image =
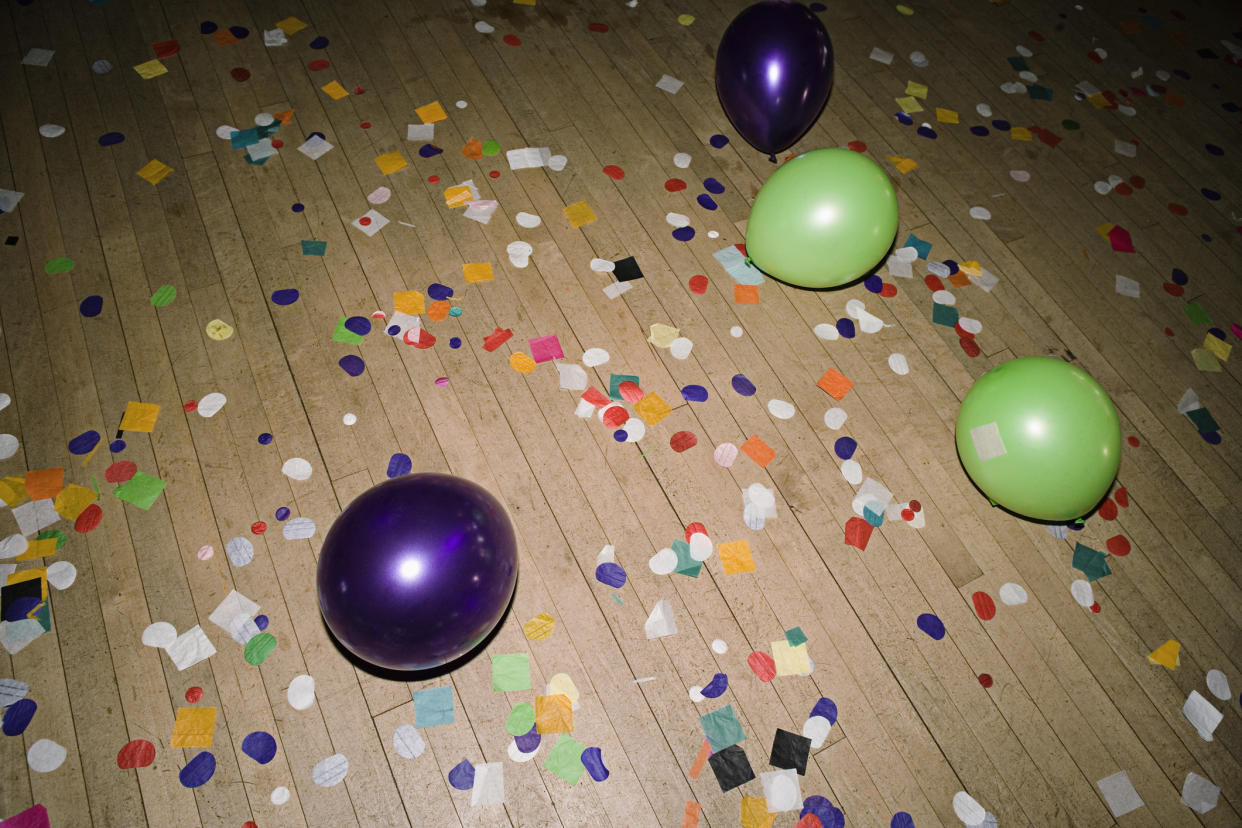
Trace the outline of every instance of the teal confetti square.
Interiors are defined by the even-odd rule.
[[[959,313],[955,306],[936,303],[933,306],[932,321],[936,324],[942,325],[948,327],[953,327],[957,324],[959,317]]]
[[[622,402],[623,398],[619,390],[621,384],[628,381],[639,385],[639,377],[633,375],[611,374],[609,385],[609,397],[613,400]]]
[[[701,725],[714,753],[730,746],[737,744],[746,739],[745,733],[733,710],[732,705],[728,705],[700,717]]]
[[[1079,542],[1074,549],[1072,564],[1073,568],[1083,572],[1088,581],[1094,581],[1112,573],[1108,565],[1105,553],[1086,546]]]
[[[327,242],[325,241],[304,240],[301,242],[302,254],[309,256],[321,256],[325,255]]]
[[[677,563],[674,571],[675,573],[697,578],[701,572],[702,566],[702,562],[694,560],[690,555],[690,548],[688,543],[683,540],[678,540],[673,543],[672,547],[677,555]]]
[[[415,711],[415,723],[417,728],[422,729],[433,726],[453,723],[455,719],[453,696],[451,685],[414,691],[412,695]]]
[[[808,638],[799,625],[786,631],[785,634],[786,642],[792,647],[797,647],[807,642]]]

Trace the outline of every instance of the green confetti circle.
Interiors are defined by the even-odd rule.
[[[172,303],[176,299],[177,291],[174,286],[166,284],[157,289],[150,299],[150,303],[156,307],[163,307]]]
[[[273,652],[277,645],[277,639],[269,633],[263,632],[251,638],[245,646],[244,655],[246,662],[254,666],[259,666]]]
[[[535,709],[530,703],[520,703],[513,708],[506,721],[505,728],[510,735],[519,736],[529,733],[535,722]]]
[[[45,273],[51,275],[55,274],[68,273],[74,269],[75,263],[73,259],[66,257],[57,257],[48,261],[45,266]]]
[[[1080,124],[1076,121],[1071,119],[1066,119],[1062,121],[1062,126],[1067,130],[1076,130],[1080,128]]]
[[[501,148],[499,142],[493,139],[490,139],[483,142],[482,147],[482,154],[485,156],[494,156],[499,154]]]

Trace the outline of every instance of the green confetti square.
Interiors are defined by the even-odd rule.
[[[519,690],[529,690],[531,686],[529,658],[529,654],[504,654],[492,656],[492,686],[494,692],[503,692]]]
[[[149,510],[166,485],[165,481],[142,472],[138,470],[130,480],[117,486],[113,491],[114,496],[121,500],[144,510]]]
[[[543,767],[561,778],[571,786],[576,785],[586,768],[580,759],[586,746],[566,734],[561,734],[544,763]]]
[[[326,252],[326,241],[303,240],[301,243],[302,254],[309,256],[324,256]]]
[[[358,345],[362,343],[363,337],[349,330],[346,326],[347,317],[341,316],[338,320],[336,327],[331,337],[333,341],[354,345]]]
[[[1188,303],[1184,305],[1185,313],[1192,323],[1197,325],[1210,324],[1212,320],[1199,303]]]
[[[803,631],[800,626],[787,630],[785,634],[786,642],[792,647],[797,647],[807,642],[808,638]]]

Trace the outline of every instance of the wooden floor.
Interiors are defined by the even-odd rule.
[[[43,804],[53,826],[737,825],[794,825],[803,807],[767,818],[762,782],[777,729],[800,733],[820,697],[833,700],[840,719],[808,761],[798,797],[825,797],[856,826],[958,825],[974,819],[964,792],[1003,825],[1242,825],[1242,516],[1242,408],[1236,359],[1205,360],[1204,337],[1221,354],[1242,334],[1238,67],[1225,43],[1242,24],[1210,3],[1074,3],[832,0],[820,14],[836,45],[835,87],[823,116],[792,152],[854,142],[893,177],[900,203],[899,247],[912,234],[932,246],[906,279],[881,268],[887,297],[861,285],[815,293],[766,280],[758,304],[740,304],[716,253],[743,241],[749,203],[774,167],[732,130],[714,94],[714,50],[742,0],[234,2],[22,0],[0,12],[0,187],[25,194],[0,220],[0,392],[0,430],[19,442],[0,468],[4,537],[51,522],[65,542],[53,557],[5,562],[5,572],[49,566],[51,629],[17,650],[26,622],[5,624],[4,694],[0,818]],[[409,683],[357,670],[327,638],[313,589],[317,550],[339,510],[401,463],[476,479],[506,503],[520,538],[521,575],[511,614],[483,654],[449,674]],[[1118,406],[1125,448],[1112,499],[1079,530],[1061,531],[993,509],[964,476],[952,440],[959,400],[989,367],[1027,354],[1068,358],[1098,378]],[[597,347],[611,358],[587,369],[592,389],[626,374],[673,407],[636,445],[619,441],[547,361],[520,373],[511,358],[542,336],[558,336],[566,368]],[[505,722],[515,704],[533,702],[558,673],[577,687],[572,739],[599,750],[610,776],[571,784],[543,766],[558,736],[546,735],[533,762],[513,761]],[[448,285],[459,316],[421,322],[434,347],[410,347],[375,325],[358,345],[333,336],[339,319],[394,311],[394,292]],[[855,492],[834,449],[848,435],[863,476],[920,505],[922,528],[891,514],[862,550],[843,542]],[[748,541],[755,571],[728,575],[714,553],[697,576],[655,574],[647,561],[701,521],[715,544]],[[702,716],[731,704],[755,779],[725,793],[702,758]],[[234,589],[258,605],[277,646],[262,662],[208,618]],[[945,261],[975,262],[998,280],[944,279],[961,316],[981,323],[974,338],[935,322],[927,277]],[[217,652],[183,670],[142,636],[154,621],[203,631]],[[214,708],[214,776],[191,789],[204,747],[171,747],[180,708]],[[747,663],[800,627],[814,670],[763,682]],[[278,154],[257,166],[221,135],[285,111]],[[503,805],[475,805],[449,772],[461,763],[503,768]],[[493,692],[489,654],[529,653],[531,690]],[[468,180],[499,208],[486,225],[446,206],[444,189]],[[451,686],[455,722],[416,721],[412,690]],[[821,339],[854,299],[884,323],[879,332]],[[775,515],[756,531],[744,523],[741,491],[755,483],[775,490]],[[133,467],[168,484],[147,510],[118,498]],[[1071,562],[1076,543],[1113,554],[1086,596]],[[1116,818],[1098,782],[1124,771],[1143,805]],[[1181,801],[1190,772],[1221,788],[1216,807],[1200,815]],[[1224,717],[1206,741],[1181,712],[1192,691]],[[529,146],[565,156],[564,168],[511,169],[506,152]],[[775,452],[765,467],[743,454],[723,468],[714,447],[758,438]],[[614,276],[591,265],[633,256],[644,275],[612,299]],[[129,428],[108,452],[131,401],[160,406],[152,431]],[[1189,388],[1219,426],[1215,444],[1177,406]],[[673,326],[694,345],[687,359],[647,342],[653,326]],[[405,133],[434,100],[445,110],[428,148]],[[912,126],[893,118],[911,80],[929,88]],[[619,589],[594,577],[605,545],[629,577]],[[649,640],[647,617],[667,600],[677,633]],[[832,367],[855,383],[839,404],[815,384]],[[297,711],[286,695],[296,676],[314,677],[314,704]],[[242,744],[255,731],[275,737],[275,758],[258,762]],[[117,752],[137,739],[154,746],[154,761],[134,769]],[[67,487],[46,522],[22,506],[60,491],[59,466]],[[134,71],[172,40],[180,46],[150,80]],[[522,625],[542,612],[555,619],[550,638],[530,640]],[[335,147],[315,161],[296,150],[315,131]],[[370,237],[351,224],[373,208],[391,222]],[[1176,670],[1147,658],[1169,639],[1181,644]],[[492,263],[494,281],[465,284],[465,263]],[[264,31],[301,19],[285,45],[264,46]],[[597,219],[574,228],[562,210],[585,200]],[[724,186],[713,212],[695,202],[710,177]],[[687,215],[695,238],[675,240],[667,213]],[[172,170],[155,185],[136,174],[154,158]],[[534,249],[526,268],[511,263],[508,246],[519,239]],[[729,677],[721,697],[694,701],[717,672]],[[1108,224],[1130,232],[1133,253],[1113,251]],[[315,522],[309,540],[283,536],[294,517]],[[462,155],[469,139],[498,142],[500,154]],[[409,165],[385,176],[374,159],[396,151]],[[349,760],[344,782],[320,777],[338,754]],[[212,418],[192,409],[212,393],[228,399]],[[944,622],[940,641],[918,626],[925,613]],[[47,65],[24,65],[31,48],[55,50]],[[1140,285],[1137,299],[1115,290],[1117,273]],[[498,326],[513,337],[493,351],[482,346]],[[310,476],[282,473],[294,457],[308,461]],[[692,432],[698,445],[675,452],[674,433]],[[689,384],[709,390],[706,403],[682,400]],[[366,364],[355,377],[337,363],[351,354]],[[824,412],[839,405],[849,418],[831,429]],[[664,74],[685,82],[675,94],[655,86]],[[753,397],[733,390],[737,373],[754,383]]]

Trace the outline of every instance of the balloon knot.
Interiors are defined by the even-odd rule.
[[[770,163],[777,163],[777,158],[775,154],[774,153],[769,155],[769,159]]]

